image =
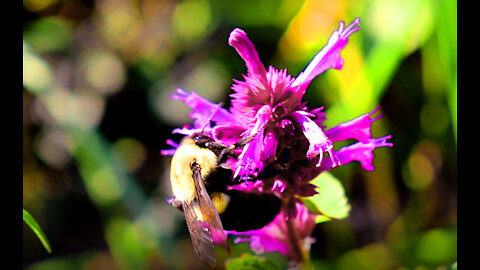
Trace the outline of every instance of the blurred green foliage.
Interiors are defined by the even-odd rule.
[[[383,116],[373,127],[374,137],[392,133],[394,148],[375,150],[375,172],[363,172],[357,163],[331,170],[332,175],[341,181],[350,207],[349,218],[316,224],[310,259],[315,269],[445,269],[456,264],[457,225],[457,162],[457,2],[450,0],[383,0],[357,1],[295,0],[231,1],[190,0],[186,1],[122,0],[85,1],[24,0],[23,59],[23,203],[44,230],[54,252],[48,255],[34,234],[24,228],[24,269],[198,269],[200,264],[194,254],[182,214],[165,202],[170,195],[168,175],[169,158],[160,156],[160,150],[165,148],[172,129],[189,122],[189,108],[168,98],[178,86],[193,91],[215,102],[228,101],[232,79],[240,79],[245,70],[243,61],[227,43],[229,33],[236,27],[244,28],[255,45],[264,64],[287,69],[293,77],[303,70],[342,20],[349,24],[356,16],[361,18],[361,31],[353,35],[342,53],[345,63],[342,70],[330,70],[316,79],[309,88],[306,96],[311,107],[326,106],[328,128],[368,112],[380,104]],[[223,262],[249,251],[247,244],[233,245],[231,257],[220,249],[218,268],[223,268]],[[281,269],[286,265],[279,254],[264,254]]]
[[[267,259],[262,257],[249,254],[243,254],[237,258],[233,258],[228,260],[225,265],[227,270],[233,270],[237,269],[242,270],[252,270],[256,269],[261,270],[274,270],[279,269],[273,262]]]

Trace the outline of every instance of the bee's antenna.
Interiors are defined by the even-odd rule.
[[[220,102],[216,107],[207,120],[204,125],[202,129],[201,133],[204,133],[204,129],[206,128],[208,124],[211,120],[213,116],[218,110],[220,108],[225,104],[222,102]]]

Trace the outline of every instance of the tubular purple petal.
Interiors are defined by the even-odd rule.
[[[263,141],[264,148],[261,154],[261,160],[266,161],[267,161],[267,163],[275,158],[278,145],[279,142],[275,132],[272,130],[268,130],[265,135],[264,142]]]
[[[322,50],[318,52],[304,71],[297,78],[293,84],[293,86],[298,86],[304,84],[308,84],[317,76],[322,73],[326,70],[332,68],[337,69],[341,69],[343,66],[343,60],[340,55],[340,51],[345,47],[348,42],[348,37],[361,28],[353,27],[360,24],[359,18],[357,18],[344,30],[344,24],[342,21],[338,30],[334,31],[329,40],[327,44]]]
[[[391,134],[383,137],[375,139],[371,139],[366,143],[358,142],[354,144],[342,148],[336,152],[337,156],[343,165],[352,161],[357,161],[361,163],[362,168],[368,171],[374,171],[373,160],[374,156],[373,154],[373,150],[378,147],[392,147],[393,143],[386,141],[391,138]]]
[[[200,129],[193,129],[187,126],[182,127],[184,128],[177,128],[173,130],[172,131],[173,134],[181,134],[187,136],[191,135],[192,134],[196,131],[200,131]]]
[[[160,149],[160,154],[163,156],[173,156],[175,154],[176,150],[177,149],[162,149],[161,151]]]
[[[227,187],[228,190],[236,190],[248,192],[263,192],[263,184],[264,184],[262,180],[258,180],[254,181],[242,182],[236,185],[232,185]]]
[[[224,108],[218,108],[219,104],[213,103],[205,99],[194,92],[189,93],[178,87],[176,95],[171,95],[170,98],[180,100],[193,109],[189,115],[194,121],[194,128],[202,128],[206,125],[208,120],[214,121],[218,123],[235,123],[236,121],[235,117],[231,116],[233,115]]]
[[[166,142],[166,144],[175,148],[177,148],[181,145],[177,143],[170,139],[167,139]]]
[[[242,139],[242,135],[245,131],[245,128],[241,126],[237,125],[228,124],[224,124],[222,125],[217,125],[213,128],[212,133],[213,137],[215,141],[223,143],[225,145],[230,145],[234,144]]]
[[[308,113],[304,111],[297,111],[291,114],[295,118],[297,123],[301,126],[303,133],[309,142],[309,148],[307,152],[307,158],[312,159],[318,155],[319,155],[319,160],[316,167],[320,166],[323,159],[323,153],[328,152],[331,160],[334,167],[338,165],[333,148],[333,144],[320,127],[312,120],[308,117],[313,115]]]
[[[174,149],[163,149],[160,151],[161,155],[166,156],[173,156],[176,151],[176,150],[179,146],[179,144],[170,139],[167,139],[166,142],[166,144],[172,147],[174,147]]]
[[[237,28],[232,31],[228,40],[229,45],[235,48],[238,53],[242,58],[244,60],[248,70],[249,74],[256,75],[264,81],[266,81],[266,70],[262,62],[261,62],[257,52],[253,44],[249,39],[244,31],[238,28]]]
[[[332,128],[325,131],[325,134],[330,138],[332,142],[347,140],[352,138],[362,142],[368,142],[369,139],[371,139],[371,126],[373,122],[381,117],[382,115],[372,118],[371,117],[381,106],[377,106],[372,112],[362,115],[352,120],[338,125]]]
[[[258,112],[256,118],[255,126],[251,129],[247,130],[245,136],[250,136],[254,135],[254,138],[244,147],[242,152],[238,158],[238,166],[234,174],[234,178],[239,175],[247,176],[251,174],[255,175],[263,169],[263,163],[261,159],[261,154],[263,149],[264,143],[264,133],[263,131],[266,123],[270,120],[271,114],[271,109],[268,105],[264,105]]]

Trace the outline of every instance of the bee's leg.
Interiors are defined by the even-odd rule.
[[[264,127],[269,123],[267,122],[265,122],[255,133],[245,137],[240,140],[236,143],[231,146],[232,147],[235,149],[236,149],[240,148],[244,146],[251,141],[252,141],[255,136],[257,136],[257,134],[264,131]]]
[[[220,149],[225,148],[227,147],[223,144],[218,142],[212,141],[210,141],[205,143],[206,148],[211,149]]]
[[[229,147],[225,147],[220,153],[217,158],[217,164],[223,164],[229,156],[234,156],[233,148]]]
[[[182,202],[178,200],[175,198],[171,198],[169,201],[170,204],[171,202],[171,205],[183,212],[183,209]]]
[[[243,138],[236,143],[232,145],[232,148],[236,149],[240,148],[244,146],[252,140],[256,135],[257,134],[254,134]]]
[[[229,156],[233,156],[235,155],[234,150],[240,148],[244,146],[252,140],[257,134],[256,132],[255,134],[245,137],[240,140],[234,144],[229,146],[228,147],[224,146],[217,159],[217,164],[221,164],[226,161],[227,157]],[[220,150],[223,147],[219,147]]]

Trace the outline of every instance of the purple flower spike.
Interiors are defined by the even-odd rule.
[[[380,107],[349,121],[328,129],[324,125],[326,114],[324,108],[307,108],[307,102],[303,98],[309,84],[317,76],[330,68],[342,69],[344,61],[340,54],[347,44],[351,35],[359,30],[360,19],[356,18],[347,28],[341,21],[339,27],[331,36],[328,42],[314,57],[302,73],[296,79],[288,74],[286,70],[278,70],[271,66],[266,70],[253,44],[243,30],[236,28],[231,32],[228,42],[238,53],[244,61],[247,68],[247,74],[242,76],[244,80],[233,80],[231,99],[231,108],[227,110],[199,96],[194,92],[190,93],[180,89],[170,98],[180,100],[193,109],[189,116],[194,119],[194,125],[175,129],[173,133],[179,133],[188,136],[196,132],[204,132],[215,141],[227,146],[238,146],[237,142],[249,141],[240,148],[235,148],[222,166],[232,170],[231,184],[226,189],[249,193],[249,192],[274,194],[282,200],[282,210],[274,220],[261,229],[244,232],[229,231],[228,234],[238,236],[234,243],[249,241],[251,249],[257,253],[277,251],[295,261],[302,261],[302,255],[313,241],[310,237],[316,218],[298,198],[317,195],[316,186],[310,182],[321,173],[335,167],[358,161],[364,170],[373,171],[374,150],[378,147],[392,147],[389,135],[378,138],[372,138],[372,124],[383,115],[375,116]],[[355,138],[358,142],[335,150],[335,143]],[[223,234],[219,233],[214,235],[215,243],[223,243]],[[162,150],[162,155],[172,155],[176,149]],[[177,148],[178,144],[168,140],[170,146]],[[323,158],[326,152],[329,158]]]

